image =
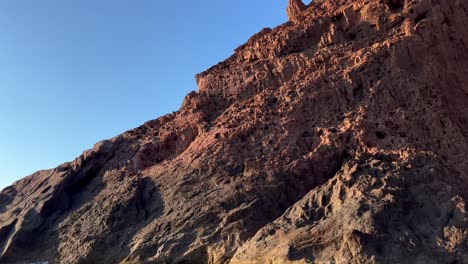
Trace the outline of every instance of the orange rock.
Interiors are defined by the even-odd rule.
[[[263,30],[253,36],[228,59],[197,75],[198,91],[188,94],[178,111],[148,122],[115,138],[99,143],[79,157],[54,169],[40,171],[17,182],[0,193],[0,263],[254,263],[464,263],[468,257],[468,216],[466,207],[468,194],[468,38],[468,2],[460,0],[381,1],[377,0],[316,0],[306,7],[299,1],[291,1],[288,13],[294,22]]]
[[[289,20],[294,20],[299,18],[302,17],[302,12],[306,9],[306,5],[300,0],[289,0],[288,5],[286,11]]]

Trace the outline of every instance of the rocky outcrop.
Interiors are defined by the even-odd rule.
[[[301,18],[302,16],[302,12],[306,9],[306,5],[301,1],[303,0],[289,0],[288,3],[288,5],[286,11],[289,20],[296,20]]]
[[[237,250],[236,254],[230,263],[280,263],[300,261],[315,263],[327,263],[333,261],[340,263],[463,263],[467,252],[468,216],[465,200],[444,181],[441,161],[425,155],[416,155],[407,160],[397,160],[390,156],[383,154],[379,156],[362,156],[358,159],[347,162],[334,178],[322,187],[312,190],[278,219],[262,228],[255,236]]]
[[[73,161],[51,170],[37,172],[0,192],[0,231],[1,263],[223,263],[465,263],[468,258],[468,232],[466,206],[468,183],[468,43],[468,2],[463,0],[357,1],[331,0],[313,2],[300,12],[301,17],[272,29],[266,28],[238,48],[230,58],[197,75],[198,91],[188,94],[179,111],[159,118],[97,145]]]

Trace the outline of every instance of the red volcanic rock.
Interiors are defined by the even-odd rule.
[[[298,19],[302,17],[302,11],[306,9],[306,7],[302,0],[289,0],[288,5],[286,11],[289,20],[293,20]]]
[[[430,0],[396,1],[362,0],[316,0],[300,12],[293,11],[294,21],[255,34],[228,59],[197,75],[198,91],[188,94],[179,111],[159,118],[107,141],[102,142],[73,161],[51,170],[40,171],[17,182],[0,193],[0,263],[54,263],[465,263],[468,258],[468,226],[467,199],[468,191],[468,40],[468,2],[463,0]]]

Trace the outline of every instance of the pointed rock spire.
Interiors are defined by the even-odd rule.
[[[302,15],[302,11],[306,9],[306,5],[300,0],[289,0],[289,2],[286,11],[289,20],[295,20],[301,17]]]

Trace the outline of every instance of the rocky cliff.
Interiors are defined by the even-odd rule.
[[[229,58],[197,76],[199,91],[188,94],[179,111],[159,118],[107,141],[100,142],[73,161],[51,170],[40,171],[3,190],[0,195],[0,263],[305,263],[468,263],[468,215],[466,206],[468,190],[468,0],[355,0],[316,0],[307,6],[291,1],[288,10],[291,20],[273,29],[266,28],[252,37]]]

